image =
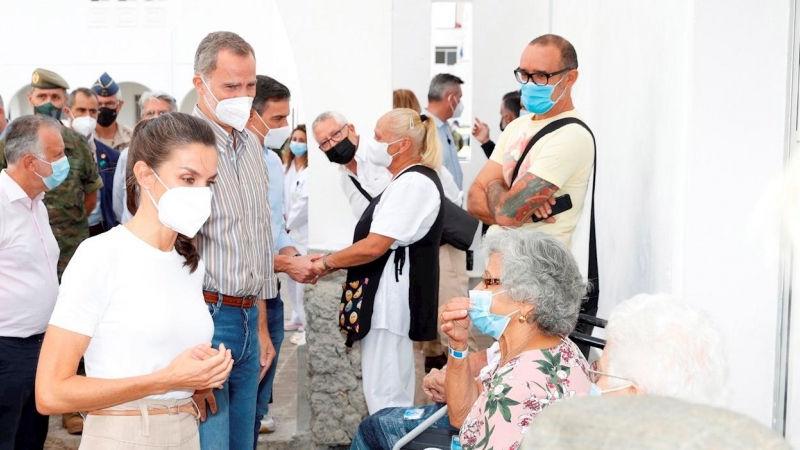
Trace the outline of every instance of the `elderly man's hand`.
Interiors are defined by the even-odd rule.
[[[445,369],[441,370],[433,368],[431,372],[424,377],[423,382],[423,390],[428,397],[435,402],[440,403],[446,403],[445,390]]]
[[[472,136],[482,144],[485,144],[490,138],[489,126],[481,121],[475,116],[475,122],[472,129]]]
[[[441,329],[450,339],[452,348],[456,350],[462,350],[467,348],[468,334],[470,323],[468,312],[472,307],[472,299],[463,298],[455,298],[446,303],[441,311],[440,317]]]

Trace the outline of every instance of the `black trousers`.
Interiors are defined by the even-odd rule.
[[[0,450],[43,450],[48,430],[48,417],[40,414],[36,410],[34,389],[36,370],[44,334],[40,334],[25,338],[0,337]]]

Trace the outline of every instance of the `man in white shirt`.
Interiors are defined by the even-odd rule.
[[[0,173],[0,306],[0,416],[0,449],[24,448],[28,449],[43,448],[48,428],[48,418],[36,411],[34,389],[35,375],[44,334],[58,294],[57,266],[59,255],[59,248],[49,224],[48,212],[42,201],[45,191],[55,187],[67,177],[63,165],[66,160],[64,144],[59,123],[52,118],[37,115],[21,117],[11,123],[6,130],[5,153],[9,167]]]
[[[359,137],[353,124],[349,123],[343,114],[333,111],[328,111],[319,115],[312,124],[312,131],[319,146],[331,163],[340,164],[341,185],[356,218],[360,218],[372,199],[380,194],[384,190],[391,180],[392,176],[385,168],[376,166],[367,162],[365,151],[358,152]]]

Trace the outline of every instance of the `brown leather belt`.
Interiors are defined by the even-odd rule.
[[[255,305],[257,298],[254,296],[238,297],[222,295],[222,305],[243,308],[250,308]],[[214,292],[204,291],[203,294],[205,302],[212,304],[217,304],[219,300],[219,294]]]
[[[148,415],[168,415],[184,413],[191,414],[196,417],[198,417],[200,413],[192,401],[183,405],[179,406],[166,407],[149,409],[146,410]],[[120,410],[102,409],[100,410],[90,411],[86,414],[96,415],[115,416],[142,416],[142,410]]]

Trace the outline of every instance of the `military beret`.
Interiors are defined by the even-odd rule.
[[[107,73],[103,73],[100,77],[90,88],[100,97],[105,97],[112,96],[117,94],[119,90],[119,86],[117,84]]]
[[[33,73],[31,79],[31,87],[45,89],[56,89],[58,88],[69,89],[68,83],[58,74],[52,71],[40,68],[37,68]]]

